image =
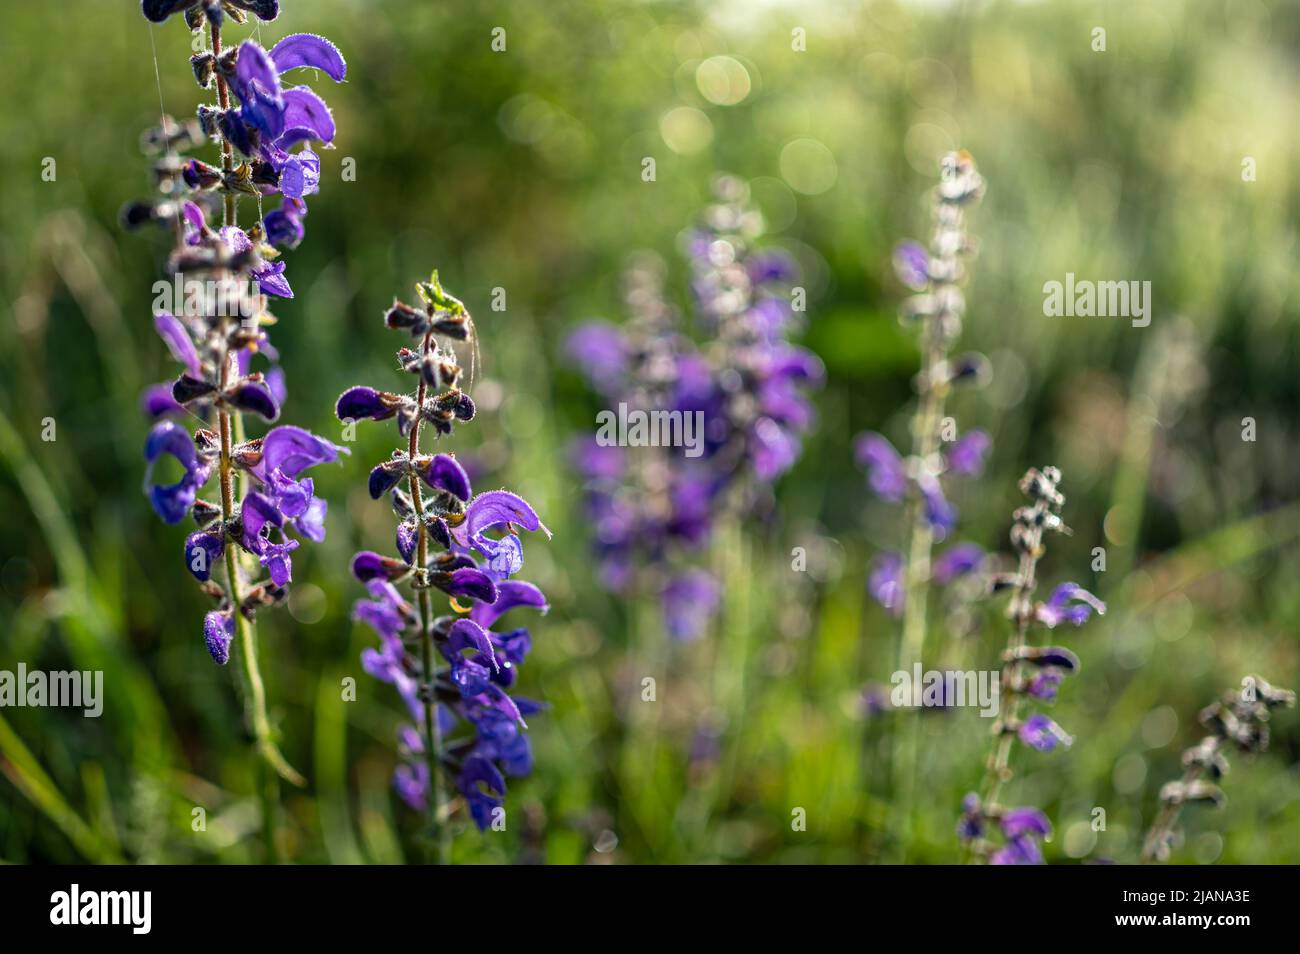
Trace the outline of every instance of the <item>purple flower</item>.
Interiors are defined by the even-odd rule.
[[[985,828],[985,820],[979,796],[972,791],[966,795],[962,802],[962,813],[959,819],[957,830],[959,839],[964,842],[970,841],[983,836]]]
[[[569,335],[566,344],[567,354],[587,376],[596,388],[603,391],[615,386],[626,372],[628,358],[626,341],[620,330],[605,322],[593,321],[580,326]]]
[[[204,638],[206,646],[214,661],[224,666],[229,660],[229,648],[234,634],[235,624],[232,611],[213,611],[207,612],[204,622]]]
[[[1046,816],[1036,808],[1022,807],[1008,810],[1000,818],[1000,828],[1007,841],[1003,847],[993,854],[990,860],[994,865],[1037,865],[1045,863],[1038,842],[1052,835],[1052,827]]]
[[[1049,838],[1052,833],[1052,827],[1044,812],[1032,807],[1022,807],[1008,810],[1004,813],[1000,821],[1000,826],[1004,835],[1009,838],[1018,838],[1030,835],[1035,835],[1041,838]]]
[[[1039,865],[1045,863],[1036,839],[1028,837],[1009,839],[1003,847],[993,853],[989,862],[994,865]]]
[[[200,460],[190,436],[183,428],[171,421],[162,421],[151,430],[145,446],[145,457],[148,464],[145,480],[145,486],[153,508],[166,523],[175,524],[183,520],[196,498],[198,489],[204,485],[210,476],[211,465]],[[173,485],[155,485],[150,482],[156,461],[163,455],[172,456],[184,470],[182,477]]]
[[[692,641],[700,636],[717,610],[721,595],[720,587],[713,577],[703,570],[694,569],[673,575],[665,584],[661,596],[665,624],[670,637],[682,641]]]
[[[426,811],[428,806],[429,776],[427,764],[418,760],[399,764],[394,773],[394,788],[405,803],[414,811]]]
[[[466,509],[463,522],[452,528],[452,535],[461,546],[473,547],[486,557],[492,557],[500,546],[500,542],[487,537],[486,532],[492,529],[517,527],[530,531],[541,530],[549,539],[551,535],[528,503],[516,495],[507,491],[491,491],[475,496]]]
[[[927,288],[930,278],[929,274],[930,264],[929,253],[916,242],[908,241],[899,244],[895,249],[893,256],[893,264],[900,281],[914,291],[923,291]]]
[[[305,230],[301,220],[307,215],[307,204],[300,198],[286,197],[278,208],[266,214],[264,224],[268,243],[275,246],[293,249],[299,245],[305,236]]]
[[[969,476],[978,476],[983,472],[985,458],[991,443],[986,432],[979,430],[971,430],[946,447],[945,457],[948,471]]]
[[[503,805],[502,798],[505,793],[505,780],[489,759],[476,755],[468,758],[457,780],[457,787],[466,799],[472,817],[479,830],[485,830],[492,824],[494,813]]]
[[[873,562],[868,581],[868,590],[873,598],[893,616],[898,617],[902,613],[904,597],[903,558],[899,552],[888,551],[879,554]]]
[[[717,198],[681,243],[692,272],[688,286],[706,345],[697,345],[678,309],[666,298],[662,271],[646,258],[626,274],[628,320],[619,327],[603,321],[584,322],[568,337],[565,351],[607,406],[651,412],[666,410],[702,424],[699,442],[687,440],[688,450],[637,449],[636,454],[586,441],[574,455],[575,467],[586,479],[585,506],[603,586],[620,591],[657,582],[669,635],[688,639],[704,628],[716,602],[713,585],[702,582],[691,568],[693,552],[706,547],[719,516],[765,519],[773,483],[795,465],[816,415],[806,392],[823,382],[825,371],[820,359],[786,338],[796,324],[788,285],[798,273],[792,255],[777,247],[756,248],[749,224],[757,220],[742,184],[725,176],[717,181]],[[639,572],[647,564],[656,572]]]
[[[869,432],[859,436],[855,444],[855,457],[859,465],[869,469],[869,483],[873,491],[884,500],[895,503],[901,501],[906,493],[907,483],[906,469],[903,460],[888,440],[878,433]]]
[[[1069,747],[1074,740],[1063,729],[1047,716],[1040,714],[1034,714],[1027,719],[1018,730],[1019,739],[1027,745],[1039,751],[1051,751],[1059,745]]]
[[[201,583],[210,579],[212,568],[224,554],[225,542],[224,532],[219,529],[203,530],[190,535],[186,540],[184,546],[186,567]]]
[[[189,373],[196,378],[201,377],[201,364],[197,351],[188,331],[179,319],[169,313],[163,312],[154,316],[155,328],[175,360],[185,366]]]
[[[932,575],[935,581],[941,585],[947,585],[958,577],[976,570],[983,564],[985,553],[978,545],[971,543],[959,543],[951,546],[935,559],[932,569]]]
[[[285,538],[281,529],[284,523],[284,516],[269,497],[254,491],[245,497],[241,510],[242,535],[241,544],[247,551],[257,556],[261,564],[266,567],[275,586],[282,587],[291,581],[292,562],[288,554],[300,545],[298,541]],[[277,541],[272,539],[272,533],[279,533],[281,539]]]
[[[269,56],[275,68],[281,75],[293,68],[304,67],[320,70],[336,82],[342,82],[346,76],[346,64],[338,47],[322,36],[306,33],[286,35],[271,50]]]
[[[340,450],[346,450],[301,428],[293,426],[279,426],[268,431],[261,444],[261,459],[250,471],[265,485],[264,491],[284,517],[297,518],[306,516],[313,502],[314,483],[311,479],[295,480],[307,468],[336,461]],[[324,515],[324,502],[320,501],[320,506],[310,520],[313,526],[319,525]]]
[[[447,764],[478,828],[488,828],[505,794],[504,774],[525,775],[533,764],[523,717],[541,707],[508,694],[532,643],[526,628],[497,632],[491,628],[510,610],[521,606],[547,611],[546,599],[537,586],[509,578],[522,569],[524,544],[518,531],[550,532],[524,498],[503,489],[474,495],[468,471],[451,453],[421,454],[418,441],[424,422],[449,435],[452,419],[467,421],[473,418],[473,402],[457,387],[460,371],[450,350],[433,344],[430,333],[463,341],[470,316],[461,303],[443,291],[436,274],[418,286],[425,310],[397,302],[384,316],[388,327],[424,338],[418,353],[404,347],[399,354],[401,370],[420,375],[420,398],[430,383],[444,391],[424,400],[362,386],[350,388],[339,397],[334,411],[341,420],[398,418],[400,434],[411,439],[371,471],[367,486],[372,498],[389,497],[398,520],[395,544],[401,560],[364,550],[353,557],[352,573],[365,584],[371,599],[356,602],[352,616],[376,630],[380,647],[365,649],[361,660],[367,672],[397,688],[418,727],[402,732],[402,762],[393,778],[397,793],[412,809],[427,810],[438,778],[419,757],[426,749],[418,731],[452,734],[468,723],[474,735],[458,739]],[[396,586],[407,581],[423,595],[432,586],[454,599],[453,609],[469,615],[425,620]],[[312,463],[336,450],[307,443],[302,463]],[[408,492],[399,485],[416,475],[431,492]],[[442,667],[424,663],[435,647]]]
[[[185,408],[175,400],[172,394],[172,382],[167,382],[146,387],[141,399],[141,407],[146,416],[155,419],[170,415],[181,415],[185,414]]]
[[[431,488],[448,492],[461,501],[469,501],[472,495],[471,483],[467,473],[453,455],[438,454],[433,456],[421,475]]]
[[[1059,686],[1063,679],[1062,670],[1051,668],[1037,673],[1031,680],[1026,691],[1030,696],[1045,702],[1052,702],[1056,700]]]
[[[944,496],[938,479],[928,476],[919,482],[924,506],[923,511],[925,519],[930,525],[937,539],[942,539],[956,526],[957,510]]]
[[[1051,629],[1063,622],[1069,622],[1078,627],[1087,621],[1094,609],[1099,615],[1105,615],[1106,605],[1092,594],[1075,583],[1068,582],[1057,586],[1047,603],[1039,603],[1036,609],[1036,618]]]

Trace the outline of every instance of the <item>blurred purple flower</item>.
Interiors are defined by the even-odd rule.
[[[1076,626],[1081,625],[1089,619],[1093,610],[1099,615],[1105,615],[1106,605],[1092,594],[1075,583],[1068,582],[1057,586],[1048,602],[1038,604],[1036,611],[1036,618],[1051,629],[1063,622],[1069,622]]]
[[[879,554],[873,562],[868,581],[868,590],[872,597],[883,607],[896,617],[901,616],[904,599],[903,568],[903,558],[901,554],[893,551],[887,551]]]
[[[898,278],[909,288],[914,291],[923,291],[928,287],[930,262],[929,255],[925,248],[918,243],[911,241],[899,243],[893,254],[893,265]]]
[[[859,465],[869,469],[869,485],[875,493],[883,499],[895,503],[901,501],[906,493],[907,481],[906,469],[903,460],[890,442],[879,433],[869,432],[859,436],[855,444],[855,457]]]
[[[984,550],[975,543],[954,543],[935,559],[932,569],[932,575],[935,581],[941,585],[947,585],[958,577],[977,570],[983,563],[985,556]]]
[[[1027,745],[1039,751],[1051,751],[1059,745],[1069,747],[1074,740],[1061,727],[1048,717],[1040,713],[1030,716],[1021,726],[1018,731],[1019,738]]]
[[[987,433],[981,430],[971,430],[947,446],[945,455],[948,472],[971,476],[978,476],[983,472],[985,458],[991,443]]]

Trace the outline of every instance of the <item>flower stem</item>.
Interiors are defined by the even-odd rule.
[[[924,513],[924,501],[915,480],[909,484],[908,517],[910,538],[904,574],[904,613],[896,670],[910,672],[913,663],[922,661],[927,624],[933,533]],[[943,413],[946,387],[935,383],[932,369],[946,358],[942,336],[927,324],[922,343],[923,355],[920,379],[923,389],[912,422],[913,458],[919,467],[926,467],[937,451],[940,423]],[[895,737],[895,756],[893,760],[893,799],[899,815],[894,848],[897,862],[905,862],[911,837],[913,799],[920,725],[918,712],[903,710]]]
[[[993,730],[999,737],[989,758],[980,790],[980,803],[985,811],[995,810],[1003,787],[1013,776],[1010,760],[1016,738],[1015,728],[1019,722],[1023,694],[1019,679],[1019,663],[1015,656],[1027,644],[1029,626],[1033,616],[1032,596],[1036,586],[1036,567],[1042,552],[1040,527],[1036,527],[1032,538],[1021,553],[1016,586],[1010,607],[1012,625],[1001,671],[998,718]],[[983,856],[976,843],[969,845],[968,861],[982,860]]]
[[[1013,625],[1007,648],[1007,655],[1013,658],[1003,662],[1001,677],[1000,707],[997,728],[1000,734],[995,750],[988,764],[982,788],[982,805],[995,805],[1003,785],[1011,779],[1010,756],[1016,736],[1009,728],[1018,721],[1021,702],[1021,693],[1017,681],[1019,664],[1014,659],[1015,654],[1026,645],[1029,624],[1032,613],[1032,594],[1036,585],[1036,566],[1038,557],[1036,550],[1022,553],[1020,558],[1019,579],[1011,606]]]
[[[233,191],[226,189],[223,198],[223,226],[236,225],[236,197]],[[215,71],[219,106],[222,111],[229,109],[229,92],[226,80],[219,67]],[[219,60],[222,52],[220,25],[209,18],[209,32],[214,61]],[[233,171],[233,149],[225,135],[221,136],[222,170],[227,173]]]
[[[1151,828],[1145,837],[1140,859],[1141,863],[1150,864],[1160,859],[1162,846],[1166,844],[1170,835],[1181,813],[1183,801],[1170,799],[1166,801]],[[1185,791],[1204,774],[1204,766],[1199,762],[1194,762],[1187,767],[1182,778],[1182,785]],[[1212,737],[1215,748],[1221,743],[1217,737]]]
[[[445,864],[449,861],[450,845],[448,820],[445,816],[445,799],[440,782],[440,766],[442,754],[441,732],[438,725],[434,695],[435,675],[433,663],[433,640],[431,622],[431,602],[427,588],[422,585],[418,592],[421,638],[421,658],[425,682],[424,705],[425,752],[428,769],[435,843],[435,859],[437,864]],[[412,471],[409,475],[409,487],[417,523],[417,566],[422,572],[428,561],[427,530],[423,521],[423,501],[419,477]],[[419,451],[419,437],[422,419],[418,410],[409,435],[408,456],[413,462]],[[422,411],[427,394],[427,384],[421,375],[417,393],[417,408]],[[432,332],[427,332],[422,342],[421,355],[428,354],[432,339]]]
[[[227,579],[227,592],[238,629],[246,695],[246,711],[258,753],[278,775],[299,788],[306,784],[305,779],[290,765],[276,746],[267,712],[265,690],[257,659],[257,643],[254,625],[240,610],[242,599],[236,544],[232,541],[225,548]],[[221,445],[220,480],[223,520],[229,522],[234,512],[234,470],[232,462],[232,416],[225,407],[219,407],[218,412]],[[224,360],[220,384],[223,392],[228,385],[233,355]]]
[[[233,543],[225,549],[229,597],[239,633],[248,718],[258,753],[278,775],[297,787],[303,787],[307,782],[286,760],[276,745],[267,712],[265,690],[258,663],[255,625],[241,613],[241,583],[236,550]],[[219,405],[218,412],[221,447],[220,476],[223,521],[229,522],[235,510],[234,471],[232,460],[232,428],[242,442],[244,431],[241,415]],[[223,226],[238,226],[234,193],[228,190],[224,193]],[[276,805],[269,802],[269,795],[279,795],[274,785],[259,785],[268,826],[274,817]],[[219,385],[223,393],[229,385],[235,356],[227,351],[222,363]],[[222,51],[220,26],[210,18],[208,22],[213,58],[219,58]],[[221,109],[228,109],[230,100],[226,80],[218,68],[216,75],[218,102]],[[229,172],[234,167],[231,142],[221,136],[222,170]],[[242,500],[244,482],[242,474],[239,479]],[[274,853],[274,846],[268,842],[268,851]],[[229,330],[222,326],[223,335]]]

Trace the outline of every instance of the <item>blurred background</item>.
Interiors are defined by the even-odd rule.
[[[992,384],[956,398],[951,413],[994,437],[989,468],[960,492],[961,538],[1001,551],[1027,466],[1059,465],[1072,537],[1055,539],[1040,571],[1045,585],[1075,579],[1109,602],[1107,617],[1061,637],[1084,661],[1052,713],[1076,738],[1072,749],[1021,760],[1010,801],[1043,806],[1056,825],[1049,862],[1134,861],[1162,784],[1180,773],[1179,752],[1199,738],[1196,712],[1251,671],[1294,689],[1300,652],[1300,394],[1296,254],[1300,8],[1281,2],[546,2],[284,0],[281,18],[259,29],[265,44],[300,30],[329,35],[349,60],[348,83],[321,89],[339,124],[300,248],[285,257],[297,297],[274,309],[289,395],[282,420],[338,438],[332,402],[351,383],[397,386],[382,310],[434,267],[476,316],[481,343],[477,420],[454,437],[485,485],[511,487],[533,503],[556,537],[528,548],[528,573],[550,597],[520,689],[551,707],[530,721],[537,769],[510,786],[508,831],[457,834],[457,862],[871,862],[885,858],[892,806],[881,766],[895,717],[863,706],[863,688],[893,671],[898,627],[864,591],[870,558],[903,538],[897,512],[869,496],[850,447],[863,428],[905,444],[917,345],[895,316],[903,290],[889,264],[897,240],[928,237],[929,194],[945,151],[970,149],[989,185],[969,224],[979,242],[962,345],[992,359]],[[0,668],[103,669],[106,697],[102,719],[63,709],[0,709],[0,861],[244,862],[262,857],[254,774],[231,672],[213,665],[200,642],[205,599],[181,564],[183,529],[158,523],[143,492],[141,389],[174,373],[149,316],[168,236],[119,230],[118,208],[152,188],[138,136],[165,111],[187,117],[204,97],[189,74],[189,33],[178,19],[151,30],[133,0],[78,0],[8,9],[0,36],[0,310]],[[630,736],[621,717],[643,672],[628,645],[639,607],[598,587],[567,446],[591,428],[597,402],[563,356],[564,336],[585,318],[622,318],[621,273],[634,252],[657,251],[683,307],[688,275],[677,250],[719,170],[748,179],[772,241],[798,257],[809,293],[807,344],[829,374],[802,461],[778,486],[776,520],[747,529],[745,590],[730,587],[719,629],[691,647],[672,647],[654,745]],[[401,702],[358,665],[372,634],[349,619],[360,589],[346,570],[355,548],[391,546],[392,514],[367,496],[364,475],[392,446],[388,427],[360,428],[350,459],[312,475],[331,507],[327,542],[300,550],[288,609],[261,615],[262,664],[285,752],[311,784],[284,792],[280,852],[291,862],[420,861],[419,822],[391,792]],[[1300,734],[1293,711],[1276,719],[1271,753],[1234,760],[1223,811],[1189,808],[1175,862],[1293,862],[1300,837]],[[982,774],[989,723],[969,709],[924,713],[912,860],[954,862],[957,807]],[[1151,281],[1153,321],[1044,318],[1042,284],[1066,276]],[[947,655],[926,664],[994,669],[1005,637],[1001,601],[953,608],[934,603]],[[807,549],[808,572],[791,572],[791,548]],[[340,680],[357,678],[357,702],[340,701]],[[207,833],[190,830],[194,806],[207,810]],[[645,156],[656,158],[656,182],[641,180]],[[507,291],[505,312],[488,307],[496,287]]]

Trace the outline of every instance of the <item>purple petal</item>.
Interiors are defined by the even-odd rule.
[[[268,431],[263,440],[261,461],[258,468],[262,475],[277,470],[287,477],[295,478],[308,467],[337,461],[340,448],[302,428],[294,426],[278,426]]]
[[[186,411],[183,406],[177,402],[172,395],[173,385],[169,382],[147,386],[142,396],[141,401],[142,409],[147,417],[158,418],[170,414],[182,414]]]
[[[396,580],[409,571],[409,566],[401,561],[386,557],[371,551],[361,551],[354,556],[351,566],[352,573],[360,581],[364,583],[377,579]]]
[[[1046,815],[1038,809],[1030,807],[1024,807],[1008,810],[1002,817],[1000,823],[1003,834],[1008,838],[1019,838],[1028,835],[1035,835],[1045,838],[1052,834],[1052,826]]]
[[[895,271],[901,281],[914,291],[924,291],[929,282],[929,256],[926,250],[916,242],[908,241],[899,244],[894,251],[893,260]]]
[[[306,33],[286,35],[271,50],[269,56],[276,69],[282,74],[290,69],[306,67],[320,70],[336,82],[342,82],[346,75],[346,64],[337,46],[322,36]]]
[[[947,449],[945,457],[949,471],[970,476],[978,476],[983,472],[985,458],[991,442],[987,433],[981,430],[971,430],[950,445]]]
[[[242,541],[246,549],[253,553],[261,554],[265,543],[260,533],[266,526],[281,527],[285,519],[269,498],[257,491],[246,495],[241,507]]]
[[[436,454],[422,475],[430,487],[447,491],[462,501],[468,501],[472,495],[469,477],[464,469],[453,456],[445,454]]]
[[[285,107],[284,119],[285,131],[281,137],[281,143],[285,137],[302,137],[314,139],[328,144],[334,139],[336,128],[331,112],[323,100],[307,86],[297,86],[283,92]],[[280,148],[286,148],[282,143]]]
[[[403,559],[409,563],[413,562],[418,546],[418,527],[413,523],[404,522],[398,525],[396,533],[396,546]]]
[[[941,585],[946,585],[958,577],[976,569],[983,563],[984,551],[975,543],[958,543],[950,547],[935,560],[932,570],[933,579]]]
[[[524,581],[504,581],[497,584],[497,597],[495,601],[478,603],[471,609],[470,618],[483,627],[490,628],[508,611],[517,607],[528,607],[537,609],[544,614],[550,609],[545,597],[539,588],[532,584]]]
[[[252,275],[257,280],[260,292],[288,299],[294,298],[292,289],[284,275],[286,268],[286,263],[282,262],[265,263],[252,269]]]
[[[204,639],[208,650],[214,661],[221,665],[228,663],[230,644],[233,638],[235,625],[232,613],[214,610],[207,613],[204,620]]]
[[[279,167],[280,176],[279,189],[284,196],[299,199],[319,191],[320,165],[319,157],[309,148],[304,148],[297,154],[289,156]]]
[[[194,344],[182,322],[170,313],[163,312],[154,316],[155,327],[174,359],[183,364],[194,377],[201,377],[200,361]]]
[[[368,488],[371,498],[377,500],[387,493],[400,482],[403,476],[403,470],[389,466],[387,463],[379,465],[370,471],[368,482]]]
[[[1018,734],[1022,742],[1039,751],[1050,751],[1059,745],[1070,746],[1074,739],[1046,715],[1035,714],[1025,721],[1020,728]]]
[[[887,551],[879,555],[873,563],[868,582],[868,590],[873,598],[892,615],[897,616],[901,614],[904,597],[903,572],[903,557],[899,552]]]
[[[209,580],[214,566],[224,553],[225,538],[222,532],[199,531],[189,536],[185,541],[184,550],[186,566],[190,573],[200,582]]]
[[[328,505],[326,501],[318,497],[313,497],[305,512],[293,520],[293,526],[297,532],[306,538],[315,542],[322,542],[326,537],[325,520]]]
[[[1063,622],[1069,622],[1077,626],[1088,620],[1093,610],[1103,616],[1106,611],[1106,604],[1074,582],[1066,582],[1056,588],[1048,602],[1037,607],[1037,619],[1051,629]]]
[[[255,413],[269,421],[275,421],[279,415],[279,408],[269,387],[263,382],[246,381],[237,387],[230,399],[235,406],[243,410]]]
[[[481,494],[474,498],[467,508],[464,522],[456,529],[463,532],[472,541],[477,542],[486,530],[508,525],[515,525],[529,531],[543,530],[550,537],[550,532],[541,523],[535,511],[520,497],[507,491],[492,491]]]
[[[955,526],[957,518],[957,509],[944,496],[938,480],[930,478],[921,482],[921,488],[925,517],[935,534],[936,539],[943,539]]]
[[[369,387],[359,386],[348,389],[340,396],[336,403],[336,416],[342,421],[366,419],[382,420],[392,416],[395,412],[396,408],[385,402],[381,396],[381,392]]]
[[[451,596],[462,596],[488,603],[494,602],[498,595],[498,588],[494,581],[483,571],[466,567],[441,576],[437,581],[438,587]]]
[[[858,464],[869,470],[869,483],[873,491],[884,500],[891,502],[901,502],[906,491],[907,478],[903,460],[890,442],[880,434],[868,431],[858,438],[855,445],[855,458]]]

